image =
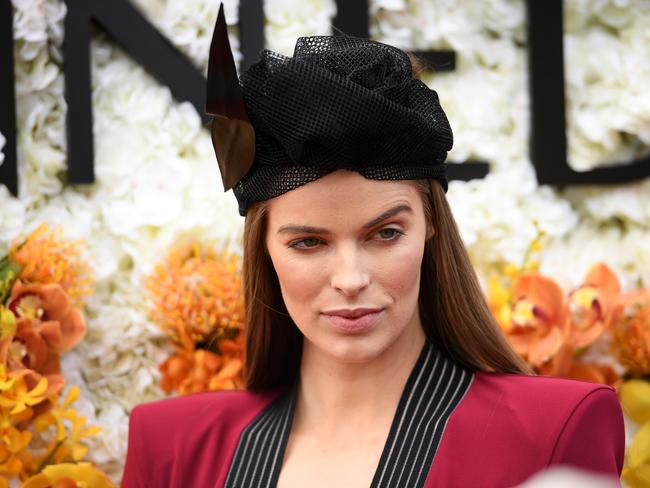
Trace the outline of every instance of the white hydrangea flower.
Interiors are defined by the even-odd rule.
[[[650,154],[650,100],[647,94],[647,87],[650,83],[650,67],[647,62],[650,57],[650,35],[646,26],[650,23],[650,4],[642,1],[624,0],[605,0],[593,2],[582,0],[571,0],[566,2],[565,41],[565,60],[569,154],[568,158],[573,168],[582,171],[605,165],[623,164]]]
[[[567,290],[579,285],[591,266],[599,262],[604,262],[613,270],[621,282],[623,289],[630,289],[639,285],[639,279],[647,278],[650,274],[647,270],[640,269],[636,262],[640,253],[645,252],[650,248],[647,234],[633,229],[627,230],[615,225],[610,225],[604,228],[588,221],[583,221],[578,223],[570,233],[547,244],[544,250],[540,265],[540,272],[552,277],[562,284]],[[649,260],[646,256],[640,264]]]
[[[169,38],[172,43],[189,57],[205,73],[207,69],[207,64],[214,25],[217,17],[220,2],[208,0],[134,0],[134,4]],[[237,26],[239,19],[239,0],[225,0],[224,5],[224,12],[229,28],[229,39],[235,62],[239,63],[242,57],[239,47],[238,31]]]
[[[543,231],[548,238],[561,238],[571,231],[577,221],[577,216],[568,203],[557,197],[550,188],[537,189],[533,175],[525,172],[513,170],[490,174],[486,179],[467,182],[451,182],[448,193],[449,201],[463,238],[475,266],[480,274],[487,276],[495,265],[507,263],[522,264],[526,252],[532,240],[536,238],[539,231]]]
[[[66,4],[57,0],[13,0],[14,41],[17,54],[15,68],[16,92],[16,110],[18,134],[17,143],[18,168],[21,199],[36,204],[42,197],[59,193],[62,188],[60,177],[65,168],[66,146],[64,133],[65,103],[63,99],[63,77],[60,65],[60,52],[63,39],[63,22],[66,12]]]
[[[289,56],[293,54],[296,39],[301,36],[320,35],[332,35],[332,20],[337,11],[335,0],[309,0],[298,2],[290,0],[268,0],[264,2],[265,24],[265,43],[267,48]]]
[[[588,218],[603,222],[619,220],[627,222],[632,225],[645,226],[650,220],[650,201],[648,197],[650,193],[650,178],[641,181],[610,188],[604,192],[601,188],[593,186],[569,188],[564,193],[565,197],[573,201],[577,208],[581,210]]]

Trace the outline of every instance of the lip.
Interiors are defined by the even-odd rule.
[[[342,332],[349,333],[362,333],[371,330],[382,315],[385,310],[380,308],[360,308],[356,309],[341,309],[322,312],[323,317],[336,329]]]

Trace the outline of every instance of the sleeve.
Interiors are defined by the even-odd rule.
[[[580,400],[567,420],[556,441],[549,465],[566,464],[587,470],[610,475],[620,479],[624,459],[625,445],[625,431],[622,410],[617,395],[612,387],[600,387],[591,391]]]
[[[142,408],[137,405],[132,411],[130,416],[129,423],[128,443],[126,460],[120,488],[136,488],[145,486],[140,470],[143,465],[141,461],[143,441],[142,443],[142,424],[140,421],[140,415]]]

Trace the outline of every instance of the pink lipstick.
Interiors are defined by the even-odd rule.
[[[361,333],[366,332],[373,328],[376,323],[383,313],[384,309],[370,308],[360,308],[356,309],[343,309],[327,311],[322,313],[323,317],[336,329],[345,333]]]

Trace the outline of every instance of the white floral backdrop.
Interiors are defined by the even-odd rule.
[[[93,185],[65,185],[66,148],[61,45],[66,7],[62,0],[12,0],[14,12],[20,198],[15,198],[0,184],[0,252],[44,221],[63,225],[66,236],[87,241],[98,284],[86,307],[88,333],[84,341],[63,359],[68,382],[82,387],[82,412],[105,430],[92,441],[89,458],[118,482],[125,454],[129,411],[134,404],[165,396],[158,385],[158,365],[167,355],[165,338],[148,319],[143,279],[178,236],[186,231],[214,239],[236,250],[242,226],[233,195],[222,193],[210,138],[193,106],[173,100],[168,89],[159,85],[108,38],[98,34],[92,45],[92,79],[97,182]],[[449,159],[459,162],[473,157],[493,163],[489,177],[471,182],[451,182],[448,196],[477,269],[482,277],[504,262],[520,262],[538,227],[547,234],[540,269],[568,288],[576,285],[595,261],[606,261],[623,281],[623,288],[650,286],[650,179],[622,185],[567,188],[563,191],[538,185],[527,152],[529,109],[526,77],[525,16],[523,0],[375,0],[371,2],[371,37],[410,49],[451,48],[457,52],[456,71],[429,75],[426,81],[438,91],[455,133],[455,145]],[[650,3],[643,0],[565,0],[565,38],[569,162],[578,171],[614,161],[625,163],[650,152]],[[210,38],[218,8],[216,0],[133,0],[149,19],[201,68],[206,69]],[[290,55],[297,35],[329,34],[337,6],[333,0],[265,0],[266,46]],[[233,48],[237,50],[237,0],[225,1]],[[0,133],[0,152],[6,139]]]

